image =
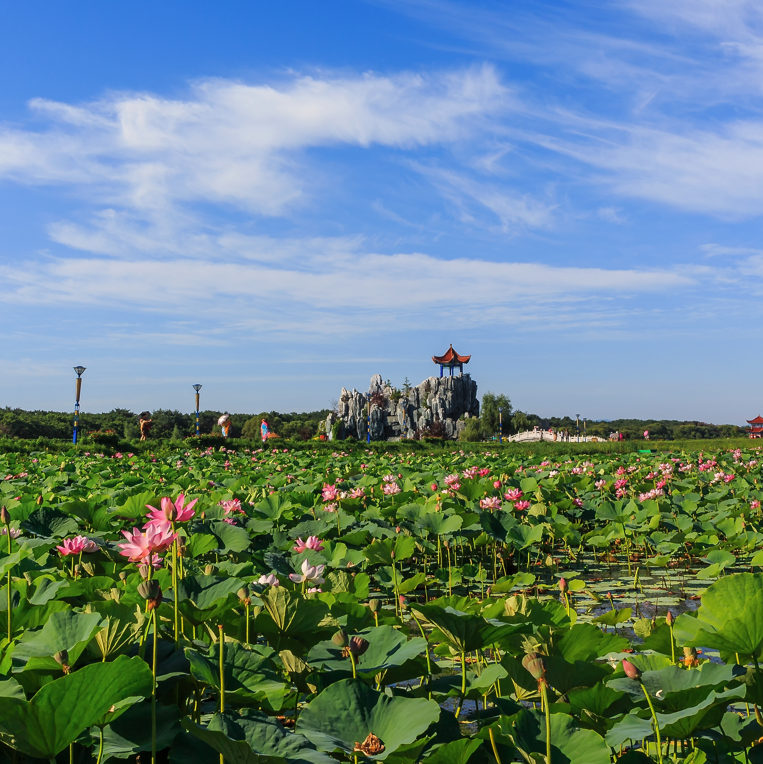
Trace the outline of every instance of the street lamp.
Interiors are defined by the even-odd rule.
[[[77,366],[73,368],[77,375],[74,418],[73,433],[73,444],[76,445],[78,437],[79,416],[81,387],[81,377],[87,367]]]
[[[199,392],[203,385],[200,384],[194,384],[193,387],[196,392],[195,396],[196,398],[196,436],[198,437],[200,434],[200,396]]]
[[[503,443],[502,442],[502,407],[499,407],[499,444]]]
[[[587,432],[586,425],[587,419],[585,418],[583,418],[584,430],[584,442],[587,442]]]
[[[579,444],[580,440],[579,425],[580,414],[576,414],[576,427],[577,441]]]

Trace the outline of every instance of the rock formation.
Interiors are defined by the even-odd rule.
[[[368,401],[371,396],[370,415],[370,427],[371,439],[376,441],[414,437],[416,431],[423,431],[437,422],[442,422],[446,438],[454,439],[465,426],[464,419],[479,416],[479,402],[477,398],[477,385],[467,373],[451,377],[431,377],[409,390],[407,395],[384,384],[380,375],[373,375],[367,394],[343,388],[338,403],[337,411],[330,413],[326,421],[326,431],[330,440],[336,424],[340,422],[336,435],[341,439],[350,436],[358,440],[366,440],[368,428]]]

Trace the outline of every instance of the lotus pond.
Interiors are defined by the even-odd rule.
[[[673,762],[763,762],[763,541],[761,452],[750,450],[519,457],[508,448],[491,453],[251,450],[181,448],[168,456],[60,452],[0,455],[0,577],[0,758],[14,764],[36,759],[74,764],[119,760],[181,764],[328,764],[374,760],[403,764]]]

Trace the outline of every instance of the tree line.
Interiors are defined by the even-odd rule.
[[[273,411],[256,414],[231,414],[232,426],[231,437],[243,437],[255,440],[260,438],[260,424],[263,417],[267,420],[271,430],[286,439],[308,440],[316,436],[320,422],[327,418],[328,409],[305,413],[281,413]],[[68,439],[72,437],[73,415],[67,412],[33,411],[7,407],[0,410],[0,436],[27,439],[45,438]],[[137,414],[127,409],[116,408],[106,413],[82,412],[80,416],[80,432],[85,436],[91,433],[110,433],[127,440],[137,440],[140,436]],[[196,414],[160,409],[152,412],[151,438],[163,438],[180,440],[196,433]],[[217,422],[223,411],[204,410],[199,415],[201,435],[220,434],[220,428]]]

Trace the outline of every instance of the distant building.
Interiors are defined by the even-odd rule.
[[[459,374],[463,374],[463,366],[470,361],[471,356],[462,356],[455,352],[451,343],[447,352],[441,356],[433,356],[432,359],[434,363],[440,366],[440,377],[444,377],[444,369],[447,368],[450,370],[450,376],[453,376],[453,371],[454,367],[459,367]]]
[[[749,438],[759,438],[763,437],[763,418],[759,415],[752,420],[746,420],[750,426],[749,431]]]

